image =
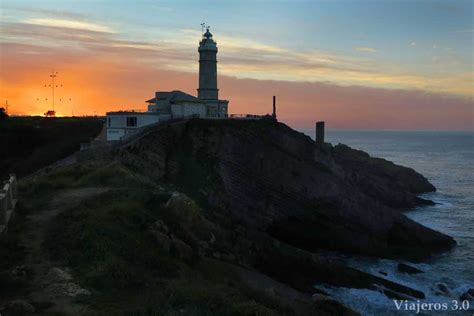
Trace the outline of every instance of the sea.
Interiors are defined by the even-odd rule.
[[[437,188],[436,192],[420,195],[437,203],[432,206],[424,206],[406,210],[405,215],[417,222],[453,237],[458,244],[451,251],[439,254],[421,263],[363,257],[344,256],[343,260],[350,266],[422,291],[427,295],[425,299],[405,302],[397,309],[399,302],[388,298],[379,291],[373,290],[330,287],[326,285],[321,288],[342,303],[363,315],[474,315],[474,301],[464,303],[459,297],[470,288],[474,288],[474,132],[418,131],[368,131],[326,130],[326,141],[334,145],[342,143],[367,152],[374,157],[384,158],[400,165],[410,167],[422,174]],[[421,269],[424,273],[410,275],[396,271],[400,261]],[[440,295],[438,287],[439,283],[446,285],[449,290],[448,294]],[[300,130],[314,139],[314,131]],[[387,272],[387,276],[381,275],[380,271]]]

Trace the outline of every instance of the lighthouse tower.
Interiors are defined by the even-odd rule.
[[[218,100],[217,75],[217,61],[216,56],[218,51],[216,43],[213,39],[208,27],[207,26],[206,31],[203,35],[202,40],[200,41],[198,50],[199,52],[199,79],[198,98],[204,100]]]

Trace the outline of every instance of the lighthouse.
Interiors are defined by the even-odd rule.
[[[199,77],[198,98],[204,100],[218,100],[217,75],[217,53],[218,51],[216,42],[213,40],[211,32],[207,26],[206,31],[203,35],[198,47],[199,55]]]

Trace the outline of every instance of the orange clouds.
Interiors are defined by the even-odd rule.
[[[33,114],[42,113],[49,109],[50,90],[43,85],[49,83],[49,71],[54,67],[59,73],[58,81],[64,86],[57,91],[56,111],[63,115],[83,115],[123,109],[145,109],[144,101],[152,97],[157,90],[182,90],[195,95],[197,86],[197,73],[172,71],[165,60],[174,58],[173,51],[162,48],[162,54],[155,64],[148,61],[158,52],[128,47],[102,47],[94,50],[74,49],[67,47],[44,47],[37,45],[1,43],[0,94],[2,100],[8,99],[13,113],[22,114]],[[406,129],[473,129],[472,98],[408,90],[393,90],[355,86],[344,87],[328,83],[320,83],[243,79],[227,76],[219,76],[220,97],[230,100],[230,113],[253,113],[262,114],[271,112],[271,95],[277,95],[279,119],[295,127],[312,128],[315,120],[326,120],[329,128]],[[188,63],[197,63],[197,52],[193,51],[187,56],[180,56]],[[63,36],[77,36],[83,33],[69,34],[64,32]],[[99,40],[88,45],[101,45]]]
[[[461,61],[452,56],[436,63],[436,67],[418,67],[412,63],[406,65],[380,61],[368,56],[367,52],[375,53],[376,49],[369,47],[354,47],[359,54],[353,56],[315,49],[310,49],[302,51],[270,45],[249,39],[219,34],[217,38],[219,48],[220,74],[234,77],[267,80],[329,82],[341,85],[358,85],[370,87],[397,89],[415,89],[424,91],[446,93],[472,98],[473,72],[467,67],[460,67]],[[34,45],[49,49],[53,52],[62,48],[69,54],[77,54],[83,56],[102,56],[105,60],[110,61],[146,64],[150,67],[157,67],[161,70],[166,70],[190,73],[197,72],[196,46],[201,33],[191,30],[169,30],[158,33],[156,39],[149,40],[139,36],[131,36],[97,23],[85,22],[84,18],[69,18],[41,18],[27,19],[20,22],[0,22],[0,29],[4,43]]]

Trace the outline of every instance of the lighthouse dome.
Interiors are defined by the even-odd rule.
[[[206,37],[204,38],[208,39],[212,38],[212,34],[209,30],[209,28],[207,28],[205,34],[204,32],[203,37]]]

